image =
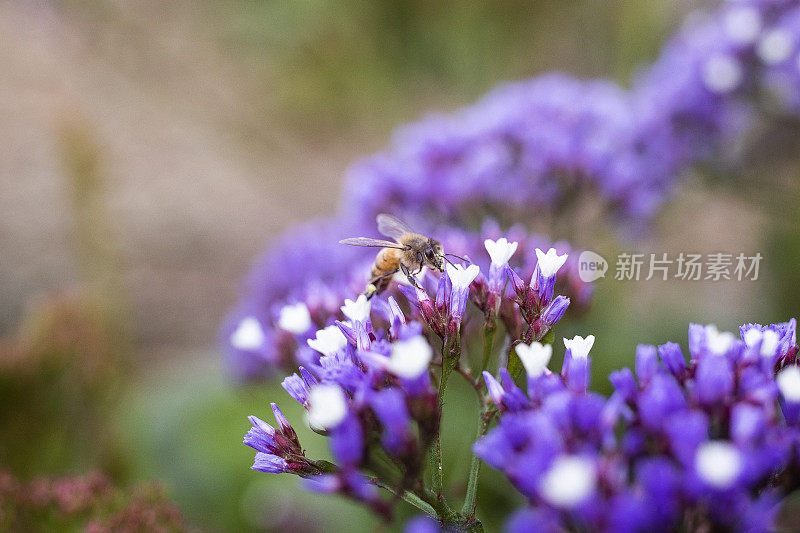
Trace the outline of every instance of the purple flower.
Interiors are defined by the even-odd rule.
[[[450,281],[449,311],[452,320],[459,322],[463,316],[468,298],[469,291],[469,287],[480,271],[479,267],[473,264],[466,268],[459,265],[453,266],[448,264],[446,270],[446,275]]]
[[[674,376],[680,380],[684,377],[687,369],[684,357],[680,347],[677,343],[671,342],[658,346],[658,354],[666,367]]]
[[[543,308],[549,304],[553,297],[556,279],[556,275],[567,260],[567,254],[558,255],[555,248],[551,248],[545,253],[538,248],[535,250],[538,260],[531,283],[531,287],[537,293],[538,299],[538,305]]]

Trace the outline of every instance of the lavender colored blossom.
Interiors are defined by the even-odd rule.
[[[588,337],[566,340],[565,372],[560,376],[541,372],[541,363],[550,359],[543,347],[533,346],[522,351],[533,375],[529,377],[527,400],[511,409],[508,404],[509,387],[492,382],[491,397],[502,414],[497,427],[474,445],[474,451],[490,465],[502,471],[530,502],[530,509],[515,514],[506,527],[513,532],[547,525],[548,530],[577,529],[610,531],[669,530],[701,527],[768,531],[775,517],[774,508],[785,486],[779,481],[795,469],[800,459],[793,450],[797,439],[796,426],[800,412],[800,370],[786,359],[795,357],[797,346],[787,342],[778,349],[778,338],[795,341],[795,321],[767,326],[743,325],[739,339],[712,326],[690,326],[690,360],[687,365],[677,344],[667,343],[658,350],[647,345],[637,348],[636,376],[627,368],[610,376],[616,391],[608,400],[571,384],[574,361],[590,360],[588,353],[592,343]],[[748,349],[761,350],[754,333],[777,339],[770,342],[770,366],[762,365],[761,357],[748,357]],[[536,392],[541,376],[562,380],[562,384],[543,397]],[[772,362],[771,346],[779,352]],[[784,416],[775,416],[779,404]],[[735,381],[732,376],[748,376]]]
[[[353,255],[349,252],[337,252],[330,267],[302,269],[295,255],[308,249],[309,259],[315,259],[319,247],[326,248],[310,225],[298,234],[312,240],[292,243],[293,233],[280,240],[270,260],[263,260],[251,273],[247,288],[254,297],[247,296],[227,319],[220,333],[220,340],[226,351],[228,366],[236,377],[243,380],[265,379],[279,367],[292,368],[298,363],[308,367],[319,364],[319,358],[340,347],[342,340],[336,329],[361,349],[368,349],[373,325],[366,317],[370,304],[382,308],[402,291],[418,304],[427,321],[442,313],[433,309],[434,302],[427,293],[411,287],[402,280],[392,285],[387,295],[369,300],[356,296],[367,285],[369,266],[375,251]],[[506,287],[506,266],[493,265],[484,241],[503,243],[500,229],[496,222],[486,219],[480,232],[471,232],[449,227],[436,228],[432,233],[450,250],[470,259],[481,272],[489,272],[491,287],[481,273],[472,282],[476,291],[472,301],[480,300],[483,311],[493,308],[499,314],[501,302],[511,294],[511,288]],[[497,248],[496,259],[507,261],[527,279],[531,279],[538,260],[534,250],[551,248],[547,240],[530,236],[517,225],[506,233],[517,245],[507,243]],[[591,295],[591,285],[581,281],[577,273],[577,264],[568,259],[559,276],[556,291],[567,293],[578,309],[587,308]],[[453,299],[449,276],[444,276],[438,308],[448,307],[448,319],[441,326],[443,332],[460,321],[467,303],[464,287],[459,287]],[[569,302],[563,296],[547,310],[538,329],[550,329],[562,316]],[[341,235],[332,222],[320,225],[321,235]],[[559,254],[575,255],[564,242],[553,245]],[[432,273],[421,276],[429,285],[437,281]],[[278,269],[294,268],[294,279]],[[344,268],[338,275],[327,272],[327,268]],[[347,258],[353,258],[354,262],[345,268]],[[335,244],[339,248],[354,248]]]

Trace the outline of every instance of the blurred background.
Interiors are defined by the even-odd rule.
[[[241,444],[249,413],[263,415],[276,398],[293,421],[301,415],[278,384],[242,387],[229,381],[215,340],[220,321],[236,300],[245,272],[275,234],[298,222],[336,212],[344,174],[351,161],[383,148],[394,128],[429,111],[449,111],[470,103],[498,83],[557,69],[582,77],[608,77],[626,86],[637,69],[653,60],[663,42],[700,3],[685,1],[428,1],[306,0],[295,2],[227,0],[158,2],[9,0],[0,3],[0,371],[0,469],[19,480],[103,471],[120,490],[151,479],[159,483],[192,527],[210,531],[279,530],[289,524],[298,532],[345,526],[354,531],[373,531],[379,521],[350,503],[302,492],[294,479],[251,472],[252,451]],[[597,281],[592,311],[557,334],[596,333],[594,384],[605,392],[608,370],[632,363],[635,344],[685,340],[688,322],[714,323],[729,330],[749,321],[775,322],[798,315],[799,278],[793,267],[800,255],[798,171],[797,124],[783,122],[762,133],[733,177],[694,171],[645,237],[629,242],[610,232],[598,242],[596,230],[571,244],[602,252],[609,260],[620,250],[662,253],[761,252],[764,258],[758,282]],[[488,492],[481,508],[514,506],[498,491]],[[467,449],[472,433],[444,436],[454,449]],[[325,454],[325,442],[306,435],[309,456]],[[451,454],[451,479],[466,476]],[[501,487],[504,482],[489,475],[484,483]]]

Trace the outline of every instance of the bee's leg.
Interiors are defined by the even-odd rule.
[[[418,284],[416,280],[405,265],[401,263],[400,265],[400,269],[405,276],[406,276],[408,280],[411,285],[417,288],[421,288]]]
[[[417,254],[417,258],[419,262],[419,265],[417,269],[413,274],[415,275],[420,273],[422,270],[424,266],[424,260],[422,254],[418,252]]]
[[[398,268],[393,270],[385,273],[370,280],[370,281],[365,292],[368,300],[372,298],[376,294],[380,292],[378,286],[378,282],[384,279],[392,276],[398,272]]]

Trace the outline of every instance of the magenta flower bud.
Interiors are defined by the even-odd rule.
[[[285,416],[274,401],[270,405],[281,432],[289,439],[299,446],[298,438],[295,431]]]

